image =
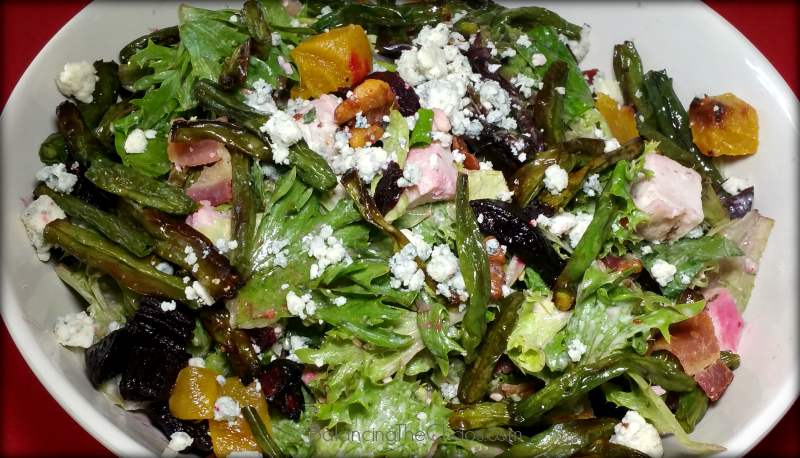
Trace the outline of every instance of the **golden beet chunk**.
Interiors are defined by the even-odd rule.
[[[297,65],[300,76],[300,86],[293,87],[292,96],[311,96],[315,97],[335,91],[341,87],[349,87],[363,80],[370,73],[372,65],[372,54],[369,42],[365,32],[360,26],[352,24],[346,27],[336,28],[309,38],[291,51],[291,56]]]
[[[707,96],[701,99],[695,97],[689,108],[689,122],[695,144],[703,154],[710,156],[733,155],[750,155],[756,153],[758,145],[758,117],[754,108],[731,93],[716,96]]]
[[[216,458],[223,458],[235,451],[254,451],[263,452],[256,440],[245,417],[241,414],[234,423],[223,420],[209,420],[209,429]],[[252,406],[256,411],[267,429],[269,434],[272,435],[268,410],[268,406],[263,393],[258,389],[255,381],[245,387],[237,377],[228,377],[224,386],[219,386],[219,396],[228,396],[237,402],[242,410],[245,406]]]
[[[188,366],[181,370],[169,399],[169,411],[176,418],[184,420],[200,420],[213,418],[213,407],[219,395],[219,385],[216,378],[220,373],[210,369],[192,366]]]
[[[635,118],[635,113],[633,108],[629,106],[620,104],[605,94],[599,93],[596,102],[596,108],[605,119],[614,138],[621,144],[639,136]]]

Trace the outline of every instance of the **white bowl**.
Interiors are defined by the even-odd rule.
[[[757,443],[778,421],[798,395],[797,320],[797,211],[798,112],[798,100],[770,63],[738,31],[702,3],[618,2],[617,3],[535,2],[549,8],[576,24],[590,23],[592,48],[581,66],[585,69],[598,68],[611,75],[612,46],[633,38],[646,69],[667,69],[685,106],[696,94],[732,92],[756,108],[761,129],[758,155],[729,164],[724,172],[749,176],[756,187],[755,208],[776,221],[744,319],[745,324],[739,349],[742,362],[727,393],[712,407],[691,437],[696,440],[727,446],[726,456],[740,456]],[[83,355],[59,346],[51,333],[56,318],[84,306],[55,275],[52,263],[39,263],[18,217],[24,209],[22,199],[31,197],[35,173],[41,166],[36,155],[40,142],[57,128],[54,109],[63,99],[53,81],[66,62],[118,59],[118,50],[132,39],[159,28],[177,24],[177,2],[94,2],[73,18],[41,51],[16,86],[0,119],[2,162],[2,315],[20,351],[41,382],[70,415],[110,450],[121,456],[159,455],[168,442],[143,416],[118,409],[92,387],[84,373]],[[681,454],[683,450],[672,437],[665,442],[666,455]],[[226,3],[188,2],[196,6],[221,9]],[[524,2],[505,2],[510,6],[520,6]]]

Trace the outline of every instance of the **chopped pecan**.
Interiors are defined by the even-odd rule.
[[[367,79],[353,90],[350,96],[337,106],[334,113],[334,118],[337,123],[341,124],[355,118],[358,113],[366,113],[378,108],[392,106],[396,101],[395,96],[386,82],[374,79]]]
[[[491,299],[495,300],[503,297],[502,287],[505,285],[505,279],[504,268],[506,261],[506,257],[498,243],[498,248],[493,252],[488,254],[488,258],[490,271],[491,287]],[[497,240],[492,236],[488,236],[483,241],[484,247],[489,240]]]

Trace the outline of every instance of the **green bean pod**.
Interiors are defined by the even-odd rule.
[[[475,356],[474,351],[480,343],[487,329],[486,314],[490,299],[491,285],[490,272],[487,253],[484,247],[482,235],[478,226],[475,214],[469,202],[468,179],[466,174],[459,174],[457,179],[456,196],[456,244],[460,266],[469,298],[469,303],[462,324],[465,334],[462,341],[464,349],[467,353],[466,359],[469,363]],[[478,402],[475,400],[467,402]]]
[[[141,174],[130,168],[101,158],[97,158],[85,173],[85,177],[100,188],[113,194],[129,198],[145,206],[176,215],[185,215],[197,210],[202,207],[182,191],[155,179]]]
[[[593,363],[579,366],[551,381],[540,390],[524,399],[509,406],[512,425],[531,426],[544,417],[547,412],[569,400],[584,394],[606,382],[627,372],[635,373],[645,378],[669,391],[685,392],[693,390],[697,385],[693,378],[685,374],[680,368],[653,357],[641,356],[629,351],[620,351]]]
[[[114,134],[113,123],[141,108],[132,104],[128,99],[117,103],[109,107],[93,132],[93,136],[99,140],[108,150],[115,150],[115,138]]]
[[[122,285],[140,294],[154,296],[170,300],[179,300],[196,307],[196,303],[186,300],[185,288],[180,278],[162,273],[154,267],[160,259],[153,257],[139,258],[95,232],[75,226],[65,219],[59,219],[48,224],[43,231],[45,241],[59,246],[83,263],[105,271]]]
[[[248,130],[228,122],[217,120],[197,120],[193,121],[183,120],[177,120],[172,123],[170,137],[170,142],[191,142],[210,139],[224,144],[229,147],[236,149],[261,160],[272,161],[272,148],[258,136]]]
[[[49,135],[40,146],[38,155],[41,162],[47,165],[51,165],[59,163],[66,163],[70,157],[64,136],[60,132],[56,132]]]
[[[253,239],[256,227],[256,214],[258,210],[252,182],[254,178],[251,176],[253,159],[249,156],[235,149],[231,152],[232,174],[232,198],[231,203],[232,237],[238,244],[237,248],[231,250],[229,257],[232,264],[244,272],[249,271],[247,258],[244,254],[249,252],[247,248]]]
[[[458,391],[458,396],[464,403],[471,404],[482,400],[489,388],[496,363],[505,352],[508,342],[508,338],[517,321],[520,307],[524,300],[524,295],[520,292],[515,292],[502,300],[499,314],[490,325],[485,337],[478,348],[476,358],[468,367],[459,384]]]
[[[559,90],[563,91],[566,85],[568,74],[568,66],[566,62],[560,61],[555,61],[550,66],[544,76],[542,89],[537,94],[533,109],[534,125],[537,131],[541,133],[541,137],[546,147],[552,147],[557,144],[565,141],[564,112],[564,96]]]
[[[568,458],[598,439],[609,437],[614,433],[614,427],[620,422],[614,418],[591,418],[593,419],[574,420],[556,424],[525,441],[514,445],[497,457],[500,458],[523,458],[543,456],[550,458]]]
[[[130,92],[136,92],[135,83],[143,78],[154,74],[155,70],[149,66],[140,67],[138,64],[120,64],[118,71],[121,87]]]
[[[453,412],[449,418],[449,425],[451,429],[462,431],[511,425],[510,416],[505,402],[479,402],[479,403],[468,405],[456,405]]]
[[[740,364],[740,359],[739,355],[729,351],[720,351],[720,357],[726,365],[728,369],[732,371],[738,368]]]
[[[337,179],[330,166],[324,158],[309,148],[303,139],[289,148],[289,154],[287,160],[290,166],[296,167],[298,176],[308,185],[320,191],[329,191],[335,188],[337,184]]]
[[[47,195],[53,199],[57,205],[63,209],[69,216],[81,219],[110,239],[121,245],[135,255],[140,257],[144,257],[152,252],[156,241],[142,231],[132,227],[115,215],[101,210],[76,197],[57,193],[45,185],[40,185],[34,191],[35,196]]]
[[[92,135],[83,118],[77,106],[73,103],[69,101],[64,101],[57,107],[56,112],[60,130],[64,138],[70,156],[82,166],[87,167],[96,159],[110,156],[104,149],[99,140]]]
[[[216,82],[206,79],[202,79],[197,82],[194,89],[194,94],[200,106],[209,111],[212,111],[219,116],[226,116],[234,119],[246,127],[253,133],[260,136],[264,141],[266,138],[260,130],[270,118],[268,114],[259,112],[236,98],[231,94],[227,92]]]
[[[132,56],[138,51],[147,47],[149,41],[152,41],[154,44],[167,47],[180,41],[179,26],[173,26],[160,29],[146,35],[144,35],[132,41],[122,48],[119,54],[121,64],[127,64]]]
[[[260,362],[248,335],[242,329],[233,329],[230,324],[230,312],[222,305],[217,305],[213,307],[204,307],[199,312],[199,318],[206,330],[227,355],[236,374],[240,379],[242,384],[246,386],[253,382],[260,374]]]
[[[248,70],[248,65],[251,49],[251,39],[247,39],[235,48],[231,56],[228,57],[222,65],[219,77],[219,83],[221,87],[227,90],[237,89],[243,85],[247,78]]]
[[[272,45],[272,40],[271,31],[267,22],[264,18],[261,9],[255,0],[249,0],[243,4],[241,11],[242,16],[245,20],[248,31],[253,40],[251,47],[251,53],[260,59],[266,61],[269,55]]]

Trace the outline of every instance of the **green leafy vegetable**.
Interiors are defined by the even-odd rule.
[[[431,136],[433,121],[433,111],[428,109],[420,109],[417,113],[418,117],[414,128],[410,135],[409,146],[411,148],[423,148],[429,146],[431,142]]]

